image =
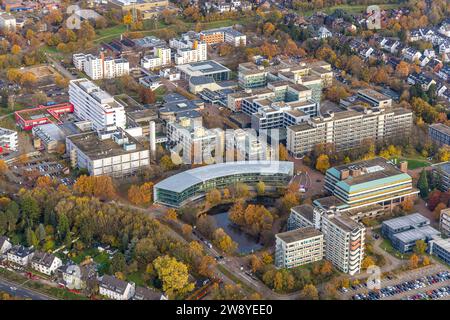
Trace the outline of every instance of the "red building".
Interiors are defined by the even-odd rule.
[[[61,124],[60,115],[68,113],[73,113],[74,109],[73,105],[70,102],[64,103],[46,106],[44,105],[40,105],[36,108],[26,109],[15,112],[15,116],[16,122],[23,130],[29,131],[35,126],[51,123]]]

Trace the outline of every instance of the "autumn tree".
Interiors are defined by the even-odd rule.
[[[87,196],[92,196],[97,197],[103,199],[112,199],[116,197],[116,191],[111,177],[107,176],[91,176],[81,175],[76,181],[73,187],[73,189],[76,193]]]
[[[319,298],[318,290],[316,288],[313,284],[308,284],[304,286],[301,292],[301,296],[305,299],[310,300],[318,300]]]
[[[372,258],[373,257],[367,256],[363,259],[361,267],[364,269],[366,269],[373,265],[375,265],[375,263]]]
[[[402,60],[397,66],[395,71],[398,76],[404,78],[406,78],[409,74],[409,67],[408,63]]]
[[[198,270],[199,274],[206,277],[211,278],[213,278],[214,274],[214,269],[217,263],[215,259],[212,256],[206,255],[201,258],[201,261],[198,268]]]
[[[410,268],[413,269],[417,268],[419,263],[419,258],[416,254],[412,254],[409,260],[409,262]]]
[[[328,156],[325,154],[320,154],[316,161],[316,169],[321,172],[324,173],[330,168],[330,164]]]
[[[218,248],[226,253],[231,254],[237,249],[237,245],[225,231],[221,228],[220,228],[215,231],[214,232],[213,237],[213,241],[214,243]]]
[[[220,191],[216,189],[213,189],[206,194],[206,200],[209,205],[214,206],[220,203],[222,197]]]
[[[165,218],[168,220],[176,221],[177,219],[177,213],[175,209],[171,208],[167,210],[165,214]]]
[[[414,249],[415,253],[419,255],[423,255],[426,252],[427,246],[426,242],[423,240],[417,240],[415,243],[415,247]]]
[[[152,104],[156,102],[156,96],[154,92],[151,88],[142,88],[139,93],[140,93],[140,98],[142,103],[147,104]]]
[[[287,149],[283,144],[279,144],[279,160],[282,161],[287,161],[288,159],[288,153]]]
[[[189,275],[187,266],[183,263],[178,261],[174,258],[167,255],[163,256],[159,256],[154,260],[153,265],[157,273],[158,277],[162,283],[162,288],[165,293],[171,298],[180,297],[190,291],[194,290],[194,284],[189,282]]]
[[[256,185],[256,190],[258,195],[263,195],[265,193],[265,189],[266,187],[264,182],[263,181],[259,181]]]
[[[8,166],[4,160],[0,160],[0,175],[2,175],[2,176],[6,174],[8,170]]]

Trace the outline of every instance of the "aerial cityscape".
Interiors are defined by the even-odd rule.
[[[37,0],[0,0],[0,300],[151,300],[168,304],[167,299],[181,303],[177,314],[208,316],[221,311],[203,307],[190,310],[189,301],[258,300],[258,309],[223,308],[222,314],[272,314],[272,306],[263,301],[283,300],[450,300],[450,0]]]

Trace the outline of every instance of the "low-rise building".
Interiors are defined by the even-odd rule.
[[[66,136],[64,132],[54,123],[49,123],[51,124],[46,124],[41,126],[33,127],[32,132],[34,138],[38,140],[40,145],[41,145],[50,153],[57,152],[60,145],[64,145]]]
[[[313,227],[305,227],[281,233],[275,235],[276,239],[275,254],[275,266],[278,268],[291,268],[310,263],[322,260],[324,253],[324,238],[322,233]]]
[[[450,239],[443,239],[439,237],[435,237],[435,239],[430,240],[428,245],[429,247],[429,253],[437,257],[446,263],[450,265]]]
[[[450,162],[446,162],[444,163],[436,164],[432,166],[433,170],[432,168],[433,175],[437,178],[438,184],[437,186],[440,191],[447,192],[450,188]]]
[[[130,300],[134,296],[135,292],[135,284],[123,281],[113,276],[108,275],[104,275],[100,280],[99,285],[99,294],[115,300]]]
[[[428,131],[429,137],[430,137],[432,141],[439,145],[450,145],[450,128],[448,125],[441,123],[435,123],[430,125],[429,124]]]
[[[188,80],[194,76],[199,76],[210,77],[219,82],[229,80],[231,75],[231,70],[228,68],[213,60],[206,60],[208,61],[203,61],[185,64],[175,66],[181,72],[181,78]]]
[[[51,275],[54,274],[57,269],[62,266],[62,260],[54,255],[49,253],[39,252],[35,252],[35,253],[31,259],[31,267],[35,270],[39,272],[47,275]]]
[[[424,216],[418,213],[414,213],[409,215],[387,220],[382,223],[381,231],[382,235],[390,240],[392,240],[395,234],[410,230],[419,228],[430,225],[430,220]]]
[[[440,230],[443,235],[447,237],[450,237],[450,209],[448,208],[442,210],[440,216]]]
[[[96,265],[92,263],[80,265],[72,264],[69,263],[65,265],[58,268],[56,273],[58,277],[60,284],[68,288],[78,290],[82,290],[91,287],[92,289],[97,282],[97,276]]]
[[[424,226],[424,227],[413,229],[395,234],[393,235],[392,240],[392,246],[396,249],[402,253],[412,252],[416,245],[417,241],[421,240],[427,243],[435,237],[440,235],[440,232],[430,226]]]

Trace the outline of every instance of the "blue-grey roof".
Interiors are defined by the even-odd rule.
[[[194,77],[190,77],[189,81],[194,85],[200,85],[212,83],[215,83],[215,81],[212,77],[204,76],[192,76]]]
[[[421,224],[425,223],[429,224],[429,219],[422,215],[418,213],[408,215],[388,220],[383,222],[383,225],[385,225],[393,229],[400,229],[408,227],[412,227]]]
[[[268,175],[280,173],[292,176],[294,167],[293,162],[285,161],[239,161],[237,162],[228,162],[204,166],[185,171],[170,177],[156,184],[154,187],[175,192],[181,192],[192,186],[212,179],[221,177],[247,173],[258,173],[264,175]]]
[[[392,237],[399,240],[404,243],[409,243],[414,242],[418,240],[428,240],[432,238],[434,236],[440,235],[440,232],[430,226],[427,226],[416,229],[413,229],[399,233],[396,234]]]

